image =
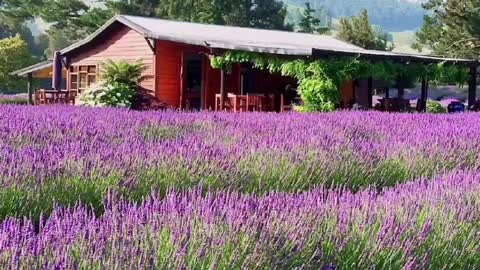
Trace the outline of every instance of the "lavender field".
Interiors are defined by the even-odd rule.
[[[4,269],[480,269],[480,114],[437,115],[342,112],[327,114],[235,114],[221,113],[135,112],[123,110],[56,107],[0,106],[0,266]]]

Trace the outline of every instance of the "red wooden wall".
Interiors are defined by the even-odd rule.
[[[215,94],[220,92],[220,71],[212,68],[210,64],[209,57],[207,56],[208,50],[203,47],[167,41],[156,40],[156,86],[157,84],[156,97],[160,100],[166,102],[170,105],[180,108],[182,103],[181,98],[183,80],[182,73],[182,59],[184,54],[199,54],[203,55],[203,84],[202,89],[203,109],[214,109]],[[238,65],[233,68],[231,73],[226,75],[226,88],[227,92],[238,93],[240,88],[240,68]]]
[[[143,75],[148,78],[141,83],[141,87],[157,97],[161,101],[178,108],[182,107],[183,101],[181,96],[183,84],[182,66],[184,54],[200,54],[204,56],[202,94],[202,109],[211,109],[215,108],[215,94],[220,93],[220,71],[211,67],[208,55],[209,50],[205,47],[160,40],[155,40],[155,54],[152,50],[143,35],[120,23],[115,23],[93,41],[68,55],[70,65],[97,65],[107,59],[118,60],[122,59],[132,63],[140,58],[147,67]],[[286,84],[291,82],[278,75],[272,75],[264,71],[259,71],[257,86],[259,92],[270,93],[283,91]],[[226,92],[240,94],[241,66],[236,64],[226,76]]]
[[[103,62],[107,59],[118,60],[122,59],[133,63],[140,58],[147,68],[143,75],[148,78],[142,82],[140,86],[144,89],[153,94],[155,93],[155,82],[154,78],[155,74],[154,57],[153,52],[147,42],[142,35],[128,27],[118,24],[112,27],[111,31],[107,31],[101,38],[102,39],[89,46],[86,46],[70,57],[70,65],[96,65]]]
[[[160,100],[167,103],[172,106],[179,107],[180,105],[180,92],[182,79],[181,74],[182,53],[183,49],[175,43],[166,41],[156,41],[156,75],[155,82],[157,86],[156,91],[156,97]]]

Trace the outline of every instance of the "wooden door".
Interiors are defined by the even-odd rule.
[[[198,110],[202,109],[203,100],[204,68],[204,58],[202,55],[195,53],[185,53],[183,56],[183,72],[182,97],[183,107],[187,110]]]

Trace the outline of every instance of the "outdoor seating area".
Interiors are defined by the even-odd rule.
[[[77,91],[57,90],[37,89],[34,93],[34,100],[33,100],[35,105],[43,105],[56,104],[75,105],[75,99],[77,95]]]
[[[253,94],[239,95],[231,93],[227,93],[227,95],[224,101],[223,110],[234,112],[274,112],[278,111],[280,107],[280,111],[283,111],[284,107],[284,99],[281,93],[279,98],[274,94]],[[222,106],[221,94],[215,94],[215,111],[220,111]],[[277,101],[278,103],[280,106],[277,106]]]
[[[412,108],[412,104],[411,104],[409,99],[399,98],[385,98],[377,100],[380,102],[374,107],[375,110],[389,112],[409,112],[415,109],[419,110],[423,110],[424,109],[417,106],[416,106]],[[417,103],[421,103],[420,99]]]

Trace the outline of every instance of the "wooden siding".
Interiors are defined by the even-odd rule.
[[[155,79],[156,87],[156,96],[159,100],[177,108],[181,108],[184,101],[181,96],[184,79],[182,73],[183,58],[185,54],[202,54],[204,58],[202,80],[202,109],[213,109],[215,106],[215,94],[220,93],[220,70],[211,67],[207,49],[200,46],[196,46],[173,42],[157,40],[156,45],[156,75]],[[271,74],[266,71],[256,70],[258,74],[256,84],[257,92],[262,93],[273,93],[277,96],[284,91],[287,84],[291,84],[295,87],[297,82],[292,78],[284,77],[279,74]],[[233,66],[231,71],[226,76],[226,91],[229,93],[240,94],[241,80],[241,66],[238,64]]]
[[[141,59],[147,68],[143,74],[147,79],[141,82],[140,86],[149,92],[153,95],[155,92],[155,82],[154,78],[155,72],[154,55],[149,45],[142,35],[128,27],[121,25],[116,30],[106,34],[102,39],[104,42],[99,42],[94,45],[82,50],[71,57],[70,64],[73,65],[97,65],[103,62],[107,59],[118,60],[125,60],[131,63]]]
[[[354,104],[355,100],[355,85],[353,80],[347,82],[345,82],[340,85],[340,101],[342,108],[348,108]]]
[[[204,58],[202,74],[203,81],[202,86],[202,109],[214,109],[215,94],[220,92],[220,74],[219,70],[213,69],[210,65],[210,61],[207,55],[208,50],[203,47],[184,44],[167,41],[156,40],[156,82],[157,86],[156,91],[156,96],[159,100],[167,103],[180,109],[182,103],[181,96],[183,84],[182,69],[183,64],[182,59],[185,54],[202,54]],[[227,75],[227,91],[237,93],[240,88],[240,70],[239,66],[235,66],[231,74]]]
[[[183,46],[172,42],[162,41],[156,41],[156,75],[155,82],[157,86],[156,89],[156,96],[159,100],[167,103],[172,106],[180,107],[180,95],[182,78],[181,77],[181,70]]]

